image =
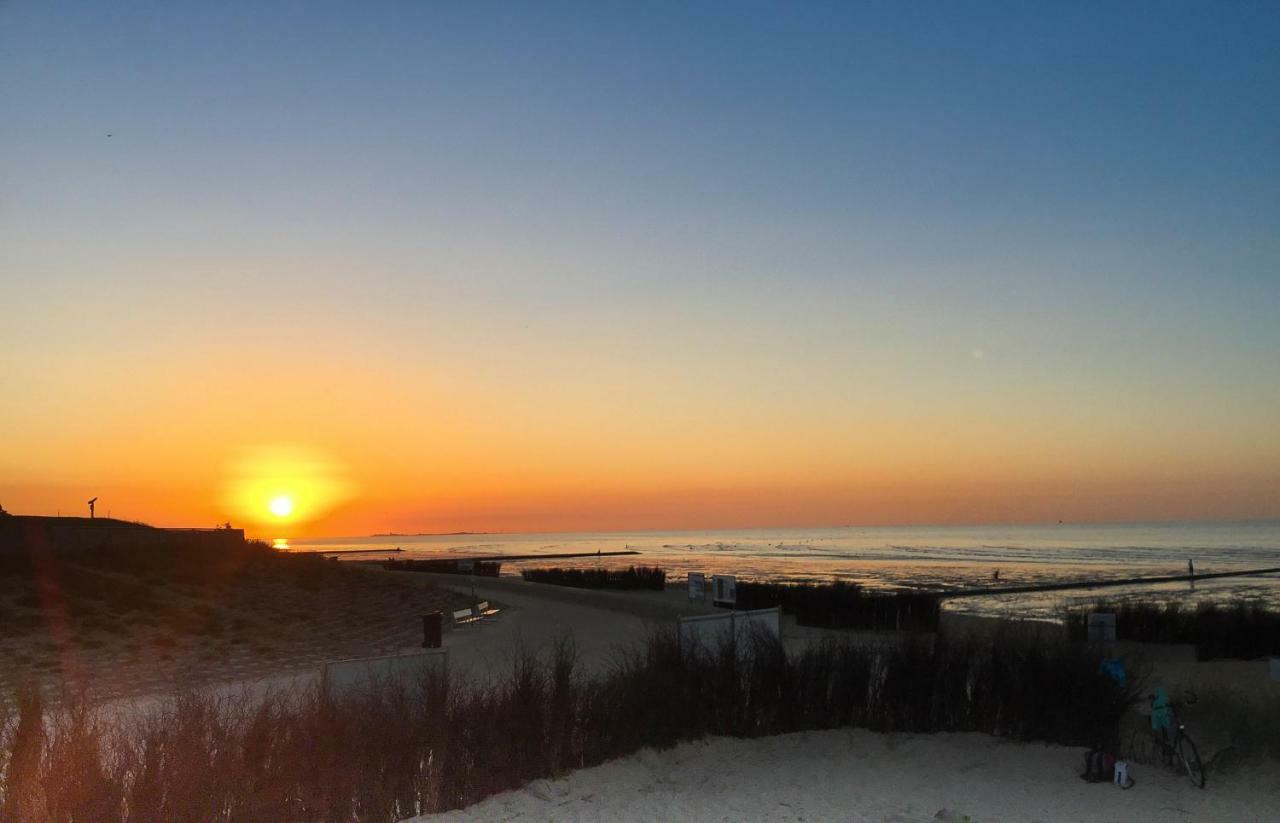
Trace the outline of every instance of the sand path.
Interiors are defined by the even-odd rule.
[[[443,638],[451,670],[466,677],[480,678],[509,672],[515,650],[522,647],[542,659],[559,638],[571,634],[583,672],[597,672],[611,664],[617,650],[642,639],[655,624],[670,625],[678,615],[711,612],[711,606],[692,603],[680,592],[612,592],[579,590],[499,578],[474,581],[475,597],[502,605],[498,618],[446,631]],[[419,574],[436,584],[471,596],[474,583],[458,576],[404,572],[395,574]]]

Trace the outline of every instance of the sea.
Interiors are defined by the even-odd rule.
[[[340,555],[344,561],[534,555],[532,560],[502,561],[502,575],[516,575],[530,566],[595,567],[658,566],[667,571],[669,581],[680,581],[690,572],[733,575],[740,579],[800,582],[844,580],[875,589],[908,589],[950,592],[983,588],[1185,574],[1190,561],[1198,574],[1280,567],[1280,520],[1241,521],[960,526],[860,526],[699,531],[649,531],[576,533],[393,535],[278,540],[277,544],[292,551],[322,552],[364,550],[369,553]],[[946,601],[947,609],[970,613],[1057,620],[1065,607],[1106,599],[1114,602],[1133,598],[1175,600],[1188,605],[1249,599],[1280,607],[1280,573],[1177,583],[958,598]],[[638,555],[537,559],[538,555],[629,551]]]

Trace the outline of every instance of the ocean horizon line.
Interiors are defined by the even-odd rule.
[[[1240,525],[1280,525],[1280,516],[1243,518],[1200,518],[1145,520],[997,521],[954,523],[885,523],[863,524],[795,524],[772,526],[715,526],[696,528],[632,528],[581,530],[577,529],[555,530],[505,530],[421,532],[403,532],[371,534],[318,534],[303,537],[252,535],[253,539],[310,541],[317,540],[361,540],[400,537],[408,538],[529,535],[644,535],[760,532],[798,530],[874,529],[980,529],[984,528],[1121,527]]]

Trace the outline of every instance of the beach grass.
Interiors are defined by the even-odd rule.
[[[1071,745],[1099,745],[1114,737],[1119,719],[1143,691],[1136,679],[1123,687],[1099,671],[1100,656],[1082,644],[1033,642],[999,631],[989,638],[901,637],[888,644],[824,643],[792,655],[767,635],[710,648],[681,645],[674,630],[661,630],[619,657],[612,669],[590,678],[580,672],[572,643],[564,639],[546,659],[516,652],[507,675],[485,683],[435,673],[415,682],[383,682],[340,695],[321,686],[265,696],[217,697],[196,692],[174,693],[158,707],[127,716],[97,709],[77,695],[48,710],[35,690],[25,690],[8,716],[0,713],[0,819],[185,820],[267,819],[388,820],[470,805],[493,794],[652,747],[661,749],[710,735],[749,737],[844,727],[906,732],[981,732],[1019,740],[1041,740]]]
[[[937,596],[919,592],[869,592],[856,584],[840,581],[825,584],[783,583],[740,581],[737,585],[735,608],[745,610],[780,607],[783,613],[795,615],[798,625],[825,628],[875,630],[937,631],[942,607]]]
[[[1229,659],[1251,659],[1280,655],[1280,611],[1253,600],[1239,599],[1226,604],[1204,603],[1189,609],[1177,601],[1130,600],[1118,602],[1101,600],[1084,607],[1072,607],[1065,612],[1064,621],[1071,639],[1084,640],[1087,636],[1087,620],[1090,613],[1104,612],[1116,614],[1116,639],[1149,643],[1195,645],[1198,660]]]

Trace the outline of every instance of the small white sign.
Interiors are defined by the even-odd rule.
[[[731,575],[713,575],[713,602],[717,604],[732,604],[736,603],[736,578]]]
[[[705,574],[700,572],[690,572],[688,576],[688,596],[691,601],[701,601],[705,599],[706,583]]]
[[[1087,632],[1088,642],[1116,642],[1116,615],[1112,613],[1092,613],[1088,615]]]

